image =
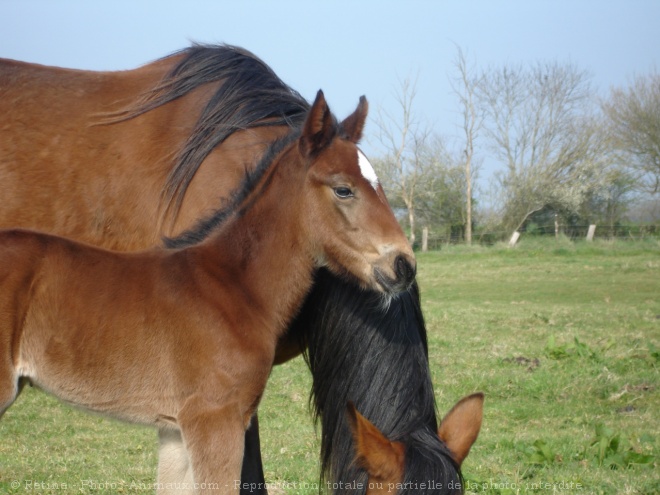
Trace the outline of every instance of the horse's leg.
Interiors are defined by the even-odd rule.
[[[243,462],[241,474],[241,495],[267,495],[268,493],[265,484],[265,480],[260,449],[260,444],[258,418],[256,412],[252,419],[250,426],[245,433],[245,438]]]
[[[193,485],[192,468],[180,431],[173,429],[160,429],[158,433],[159,435],[159,453],[157,483],[157,491],[158,495],[188,495],[194,493]]]
[[[20,391],[20,387],[13,375],[13,370],[9,374],[6,369],[5,362],[0,365],[0,417],[1,419],[4,413],[16,399]]]
[[[181,429],[182,437],[192,465],[193,479],[196,494],[238,494],[239,491],[246,425],[241,409],[235,401],[220,407],[213,405],[201,398],[190,398],[178,414],[178,422]]]
[[[17,379],[16,372],[14,368],[9,350],[9,342],[4,342],[0,334],[0,418],[16,399],[25,383],[24,381]]]

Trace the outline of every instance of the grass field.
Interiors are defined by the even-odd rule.
[[[660,244],[656,241],[629,243],[572,243],[567,240],[541,242],[523,239],[516,249],[450,247],[437,252],[419,254],[419,279],[429,334],[431,368],[441,415],[464,394],[480,390],[486,393],[484,427],[463,468],[469,493],[570,493],[589,494],[660,493]],[[28,388],[0,422],[0,493],[79,494],[151,493],[157,459],[155,431],[124,425],[65,407],[40,392]],[[301,359],[274,369],[260,412],[262,447],[267,480],[279,488],[276,493],[317,494],[319,444],[308,411],[309,372]]]

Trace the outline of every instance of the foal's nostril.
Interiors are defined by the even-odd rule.
[[[413,282],[416,274],[416,267],[411,264],[404,256],[400,255],[395,259],[395,272],[399,281],[403,282],[407,285]]]

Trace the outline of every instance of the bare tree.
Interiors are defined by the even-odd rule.
[[[602,102],[602,108],[610,123],[609,128],[613,146],[622,153],[622,162],[634,173],[642,191],[654,194],[660,193],[660,75],[656,72],[648,75],[635,78],[630,87],[626,89],[616,88],[612,89],[608,100]]]
[[[485,73],[479,87],[480,97],[487,114],[484,128],[495,155],[507,166],[496,177],[500,187],[505,228],[518,230],[531,214],[550,206],[566,211],[576,211],[589,190],[597,185],[602,172],[599,160],[602,145],[598,128],[590,114],[591,92],[588,75],[571,65],[539,64],[528,69],[505,67]]]
[[[384,187],[394,207],[400,206],[406,210],[410,230],[409,239],[411,244],[415,242],[416,218],[416,208],[417,198],[428,184],[428,179],[432,172],[433,162],[426,159],[424,151],[429,134],[428,130],[421,129],[413,114],[413,104],[416,93],[416,83],[406,79],[400,83],[400,88],[396,98],[400,112],[400,116],[393,116],[381,110],[377,122],[379,129],[379,139],[385,150],[385,154],[382,158],[374,160],[374,165],[378,172]]]
[[[472,76],[472,70],[468,67],[465,55],[461,48],[457,46],[457,54],[453,64],[457,74],[451,82],[453,92],[459,99],[461,111],[461,129],[465,138],[464,159],[466,192],[465,193],[466,204],[465,213],[465,241],[469,246],[472,241],[472,195],[474,148],[476,138],[483,122],[483,114],[476,104],[476,95],[480,80]]]
[[[418,152],[419,157],[426,164],[425,168],[428,172],[425,176],[425,187],[421,189],[418,195],[416,205],[417,215],[422,225],[437,231],[443,229],[449,236],[458,229],[464,231],[466,223],[466,205],[465,196],[467,191],[464,167],[462,158],[449,151],[444,140],[440,136],[434,135]]]

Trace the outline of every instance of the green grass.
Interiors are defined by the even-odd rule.
[[[480,389],[486,393],[484,426],[463,468],[469,492],[510,494],[519,493],[660,493],[658,462],[660,451],[660,245],[657,241],[573,243],[564,239],[549,242],[523,239],[517,248],[448,247],[439,252],[419,253],[419,279],[429,334],[431,368],[441,415],[461,396]],[[157,458],[155,433],[149,429],[121,424],[68,408],[38,391],[27,389],[0,421],[0,493],[79,494],[152,493],[147,489],[154,480]],[[318,477],[318,440],[308,412],[309,373],[301,359],[274,369],[260,412],[262,447],[267,480],[284,489],[278,493],[312,494]]]
[[[484,488],[491,493],[546,493],[552,487],[581,485],[582,493],[658,493],[660,485],[656,471],[659,426],[658,351],[660,344],[660,246],[656,243],[640,244],[573,244],[561,243],[523,243],[516,250],[498,247],[488,250],[451,249],[419,256],[420,281],[431,340],[431,362],[440,410],[445,410],[457,396],[477,389],[487,392],[484,428],[464,467],[464,473],[473,490]],[[605,425],[619,440],[618,448],[605,459],[599,453],[598,425]],[[604,465],[618,457],[626,467]],[[629,466],[626,461],[635,460],[632,450],[641,464]]]

